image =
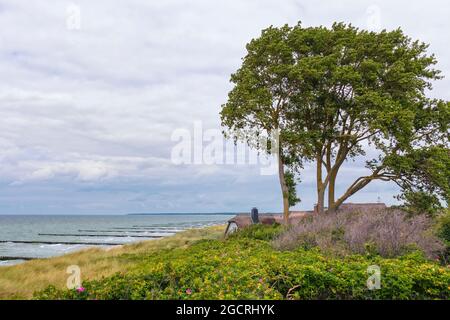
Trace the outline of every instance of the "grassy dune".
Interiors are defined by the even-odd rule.
[[[206,228],[187,230],[170,237],[154,240],[150,240],[112,248],[108,250],[97,248],[88,249],[58,257],[28,261],[19,265],[0,267],[0,299],[30,299],[35,291],[44,289],[51,284],[58,288],[64,288],[69,275],[66,272],[66,268],[70,265],[78,265],[81,270],[81,277],[83,281],[95,279],[111,275],[119,271],[126,271],[132,269],[136,263],[133,259],[128,259],[129,254],[140,254],[147,255],[163,249],[178,248],[187,246],[193,242],[202,239],[217,239],[222,238],[225,226],[215,226]]]

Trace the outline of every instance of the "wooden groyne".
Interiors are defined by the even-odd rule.
[[[13,243],[34,244],[54,244],[75,245],[105,245],[109,246],[122,245],[126,243],[118,243],[98,242],[76,242],[56,241],[38,241],[18,240],[0,240],[0,243]]]
[[[133,225],[132,228],[144,229],[148,228],[153,229],[175,229],[180,230],[180,229],[184,230],[194,228],[202,227],[208,225],[197,224],[195,225],[179,225],[163,226],[145,225]]]
[[[14,256],[16,257],[4,256],[0,256],[0,261],[17,260],[30,260],[37,259],[39,258],[31,257],[20,257]]]
[[[102,230],[98,230],[82,229],[77,230],[80,232],[101,232],[108,233],[112,232],[123,233],[164,233],[162,234],[168,233],[172,234],[176,232],[175,231],[171,231],[163,230],[160,231],[154,230],[149,231],[145,230]]]
[[[148,235],[147,236],[141,235],[134,235],[114,234],[103,235],[93,234],[66,234],[48,233],[40,233],[37,235],[44,236],[64,236],[83,237],[106,237],[104,236],[113,237],[123,237],[142,238],[162,238],[162,236]]]
[[[148,226],[138,227],[134,226],[132,227],[114,227],[111,229],[118,230],[163,230],[170,231],[168,230],[177,231],[182,231],[187,229],[185,228],[167,227],[168,228],[162,227],[152,227]]]

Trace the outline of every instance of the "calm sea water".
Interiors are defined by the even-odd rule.
[[[64,215],[40,216],[0,216],[0,258],[0,265],[9,265],[25,261],[18,259],[5,260],[5,257],[19,257],[38,258],[55,256],[88,247],[97,246],[109,247],[113,244],[121,244],[151,239],[158,237],[169,236],[186,229],[202,227],[210,225],[222,224],[233,216],[229,215],[188,215],[169,215],[161,215],[87,216]],[[21,243],[15,241],[34,241],[38,243]]]

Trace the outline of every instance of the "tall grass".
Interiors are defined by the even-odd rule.
[[[307,217],[283,233],[273,241],[274,247],[284,250],[290,250],[299,247],[307,248],[318,247],[325,251],[332,252],[339,255],[351,253],[366,254],[378,254],[384,257],[395,257],[409,252],[416,249],[422,250],[428,258],[436,259],[444,248],[443,243],[431,232],[432,220],[424,215],[410,217],[406,212],[396,209],[374,210],[360,211],[344,211]]]

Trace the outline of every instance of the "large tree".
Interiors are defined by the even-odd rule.
[[[408,171],[400,167],[400,163],[410,163],[418,155],[433,157],[435,161],[445,161],[444,156],[448,154],[449,102],[426,98],[426,91],[431,89],[431,81],[439,79],[439,72],[432,67],[436,62],[434,55],[427,55],[427,45],[410,39],[400,29],[389,32],[383,31],[379,33],[365,31],[343,24],[334,24],[332,28],[303,28],[299,25],[292,29],[287,40],[295,56],[304,87],[294,99],[292,117],[296,118],[296,132],[303,138],[298,141],[308,146],[302,149],[310,151],[309,157],[315,160],[317,171],[318,208],[321,213],[324,209],[324,192],[328,190],[328,209],[333,212],[346,200],[374,180],[394,181],[406,190],[411,187],[411,181],[428,181],[428,188],[431,181],[418,166],[409,166]],[[366,158],[367,167],[371,173],[357,178],[340,197],[336,198],[335,191],[338,174],[344,162],[356,157],[366,156],[367,149],[377,152],[377,158]],[[436,146],[445,151],[436,158]],[[432,152],[422,152],[425,148]]]
[[[297,146],[289,142],[291,134],[287,125],[287,110],[291,97],[295,95],[300,87],[298,83],[292,75],[294,60],[291,49],[287,44],[287,37],[291,31],[290,27],[286,26],[281,28],[270,28],[263,30],[261,36],[247,44],[247,53],[243,60],[242,65],[231,77],[231,82],[235,85],[229,94],[227,103],[222,106],[221,119],[226,134],[246,142],[250,145],[269,153],[272,148],[266,148],[261,142],[260,136],[271,136],[274,132],[278,132],[278,148],[275,152],[278,160],[278,172],[283,201],[283,212],[286,223],[288,221],[289,209],[297,200],[293,188],[294,181],[292,174],[299,162],[294,159],[299,152],[293,151]]]

